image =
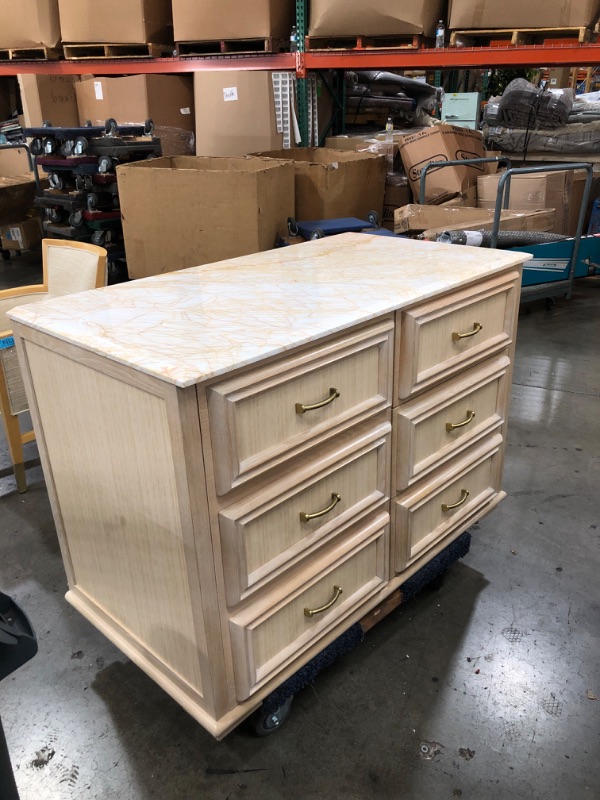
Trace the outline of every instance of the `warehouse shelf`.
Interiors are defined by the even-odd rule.
[[[94,74],[99,75],[191,73],[204,70],[213,71],[226,69],[239,70],[295,70],[303,77],[306,70],[379,68],[384,69],[432,69],[489,68],[508,66],[535,67],[542,65],[549,67],[578,65],[593,66],[600,65],[600,43],[586,44],[569,43],[565,44],[429,49],[379,49],[320,51],[311,51],[295,54],[286,53],[274,54],[160,58],[156,59],[99,59],[95,60],[11,61],[0,62],[0,75],[11,75],[28,73],[58,75]]]

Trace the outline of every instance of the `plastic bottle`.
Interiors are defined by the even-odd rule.
[[[394,170],[394,140],[393,138],[394,126],[392,118],[388,117],[385,128],[385,149],[386,153],[388,174],[393,174]]]
[[[297,41],[297,27],[294,25],[292,28],[290,38],[290,52],[293,53],[297,52],[298,48]]]
[[[445,48],[445,26],[443,20],[439,20],[436,30],[435,44],[436,48]]]

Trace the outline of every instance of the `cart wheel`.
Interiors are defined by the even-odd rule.
[[[108,156],[103,155],[99,157],[98,164],[98,169],[101,174],[105,174],[111,169],[112,165],[112,159]]]
[[[118,124],[114,118],[108,118],[105,123],[105,131],[106,135],[115,136],[118,130]]]
[[[92,236],[92,243],[100,246],[104,244],[105,238],[105,231],[95,231]]]
[[[380,222],[378,213],[375,211],[369,211],[367,215],[367,221],[376,228],[379,228]]]
[[[61,154],[67,157],[73,155],[74,145],[74,140],[66,140],[61,143],[60,150]]]
[[[88,141],[85,137],[81,136],[76,138],[74,145],[74,153],[77,155],[83,155],[87,151],[88,147]]]
[[[60,218],[60,212],[55,208],[46,208],[45,211],[46,218],[52,222],[58,222]]]
[[[287,223],[288,225],[288,231],[290,236],[297,236],[299,232],[296,220],[292,217],[288,217]]]
[[[291,707],[293,699],[293,695],[286,699],[282,705],[274,711],[266,713],[260,707],[251,718],[252,729],[257,736],[262,737],[270,735],[281,728],[283,724],[287,721],[291,713]]]
[[[61,177],[56,173],[50,173],[48,180],[51,188],[59,190],[63,188],[63,181]]]
[[[88,210],[92,211],[96,209],[98,200],[97,195],[93,193],[89,193],[86,198]]]
[[[43,151],[43,146],[41,138],[33,138],[31,145],[31,151],[33,155],[37,156],[41,155]]]
[[[154,123],[152,119],[148,119],[145,121],[144,128],[144,135],[149,136],[153,135],[154,131]]]
[[[73,212],[69,216],[69,224],[74,227],[80,227],[83,223],[83,210],[78,210]]]
[[[55,153],[56,147],[56,142],[52,137],[47,137],[42,140],[42,147],[44,155],[51,155]]]
[[[311,232],[310,237],[311,240],[316,240],[321,239],[325,237],[323,230],[317,228]]]
[[[546,308],[547,310],[551,310],[555,308],[557,303],[556,302],[556,298],[554,297],[547,297],[545,302],[546,304]]]

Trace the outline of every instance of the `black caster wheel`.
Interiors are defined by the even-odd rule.
[[[50,173],[48,179],[50,187],[53,189],[59,190],[63,188],[63,181],[61,177],[56,173]]]
[[[83,210],[78,210],[73,212],[69,216],[69,224],[73,227],[81,227],[84,221],[83,216]]]
[[[56,151],[56,142],[52,137],[47,137],[42,140],[42,150],[45,155],[53,155]]]
[[[87,206],[88,210],[91,211],[95,210],[97,206],[98,198],[95,193],[89,193],[86,198]]]
[[[43,152],[43,146],[41,138],[34,138],[31,143],[31,153],[35,156],[40,156]]]
[[[75,145],[73,140],[66,140],[61,143],[60,149],[61,155],[68,157],[73,155]]]
[[[105,231],[95,231],[92,236],[92,243],[96,245],[101,246],[105,243]]]
[[[281,728],[285,722],[289,719],[291,712],[291,707],[293,700],[293,695],[286,699],[282,705],[275,710],[268,713],[259,708],[250,719],[252,729],[255,735],[262,737],[270,735]]]
[[[114,118],[108,118],[105,123],[105,131],[106,135],[114,136],[118,131],[118,124]]]
[[[154,131],[154,123],[152,119],[148,119],[145,121],[144,128],[144,135],[149,136],[153,135]]]
[[[552,297],[547,297],[545,301],[547,311],[548,310],[552,310],[556,307],[557,303],[556,302],[556,298]]]
[[[296,220],[292,217],[289,217],[287,221],[288,227],[288,232],[290,236],[297,236],[299,232]]]
[[[324,238],[325,236],[324,232],[320,229],[316,229],[311,232],[310,237],[311,240],[318,240]]]
[[[104,174],[108,173],[112,167],[113,163],[112,159],[108,156],[100,156],[98,160],[98,169],[99,173]]]
[[[85,137],[81,136],[76,139],[74,143],[73,151],[75,155],[84,155],[88,148],[88,141]]]
[[[367,221],[376,228],[379,228],[380,224],[379,214],[375,211],[369,211],[367,215]]]

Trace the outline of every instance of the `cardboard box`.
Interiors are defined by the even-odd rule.
[[[389,36],[401,34],[423,34],[434,37],[436,24],[440,18],[445,17],[445,0],[358,0],[351,3],[346,0],[311,0],[310,9],[309,35],[317,37],[370,36]]]
[[[102,77],[86,76],[76,84],[77,103],[79,112],[79,123],[84,124],[88,119],[94,124],[104,124],[105,120],[111,117],[123,124],[130,123],[142,123],[151,118],[157,127],[170,127],[190,131],[194,131],[194,107],[193,86],[191,77],[187,76],[149,74],[124,77]]]
[[[0,76],[0,121],[4,121],[10,119],[18,110],[18,99],[19,91],[16,77],[12,76]]]
[[[385,186],[383,212],[381,226],[394,231],[394,214],[397,208],[403,207],[411,202],[411,191],[405,176],[391,175],[387,175]]]
[[[0,177],[0,223],[9,223],[20,216],[24,216],[33,205],[36,192],[36,185],[29,172],[25,174],[14,176]]]
[[[33,177],[33,173],[30,172],[29,162],[26,151],[22,148],[15,148],[8,149],[0,149],[0,178],[5,177],[11,177],[27,175],[30,181]]]
[[[273,37],[289,40],[292,27],[295,22],[295,0],[245,0],[244,4],[236,0],[221,0],[217,3],[212,0],[172,0],[174,33],[176,42],[211,40],[264,38]]]
[[[79,123],[75,86],[79,81],[78,76],[60,76],[25,74],[20,74],[18,79],[22,103],[25,127],[33,127],[42,126],[45,121],[50,121],[55,127],[76,127]]]
[[[560,88],[571,88],[571,73],[572,71],[570,67],[562,67],[560,68],[553,68],[548,70],[548,87],[553,89]]]
[[[60,13],[60,23],[63,41],[71,43],[124,43],[128,44],[151,43],[169,43],[173,41],[171,4],[165,0],[102,0],[101,7],[96,0],[58,0]]]
[[[267,250],[274,247],[279,237],[287,232],[287,218],[294,215],[294,172],[292,163],[258,158],[219,158],[175,157],[143,161],[119,166],[117,173],[129,277],[139,278]]]
[[[0,49],[44,47],[55,48],[60,42],[60,30],[58,0],[0,0]]]
[[[11,223],[7,225],[0,226],[0,238],[3,249],[10,250],[30,250],[41,242],[43,234],[42,229],[41,220],[39,216],[34,216],[24,220]]]
[[[411,204],[396,210],[394,219],[395,223],[394,230],[396,234],[408,234],[415,235],[424,231],[434,234],[448,230],[492,230],[494,213],[488,210],[468,208],[430,206]],[[554,210],[541,209],[533,211],[523,212],[502,210],[500,229],[513,230],[527,230],[550,231],[554,223]]]
[[[573,172],[562,171],[546,172],[527,175],[517,175],[511,178],[509,205],[509,209],[526,210],[532,210],[542,208],[554,208],[556,212],[554,232],[563,234],[567,233],[569,221],[569,198]],[[479,177],[477,182],[478,194],[478,207],[486,209],[491,209],[495,208],[498,184],[502,173]]]
[[[385,158],[374,154],[329,150],[325,148],[295,148],[261,153],[256,155],[293,161],[295,172],[295,192],[296,220],[308,221],[346,217],[355,217],[366,220],[369,211],[374,211],[382,218],[386,168]]]
[[[571,236],[575,236],[577,232],[577,228],[585,186],[587,174],[585,170],[576,170],[573,174],[570,189],[570,197],[568,203],[568,215],[566,231],[567,235]],[[585,233],[585,226],[582,232]]]
[[[262,150],[279,149],[283,147],[283,134],[278,132],[273,91],[272,73],[268,71],[245,71],[230,70],[217,72],[199,71],[194,73],[194,94],[196,125],[196,154],[210,156],[239,156]]]
[[[449,0],[449,28],[454,29],[480,29],[493,28],[512,29],[517,28],[584,27],[591,23],[600,9],[600,0],[580,0],[569,2],[562,0],[529,0],[522,2],[511,0],[501,3],[494,0]]]
[[[480,132],[456,126],[442,124],[404,137],[400,143],[400,155],[416,201],[419,202],[420,176],[425,165],[437,161],[450,161],[474,158],[481,158],[485,156],[483,138]],[[465,192],[472,186],[476,186],[478,175],[486,174],[486,165],[473,165],[469,166],[454,166],[428,170],[426,181],[426,203],[437,204]]]

